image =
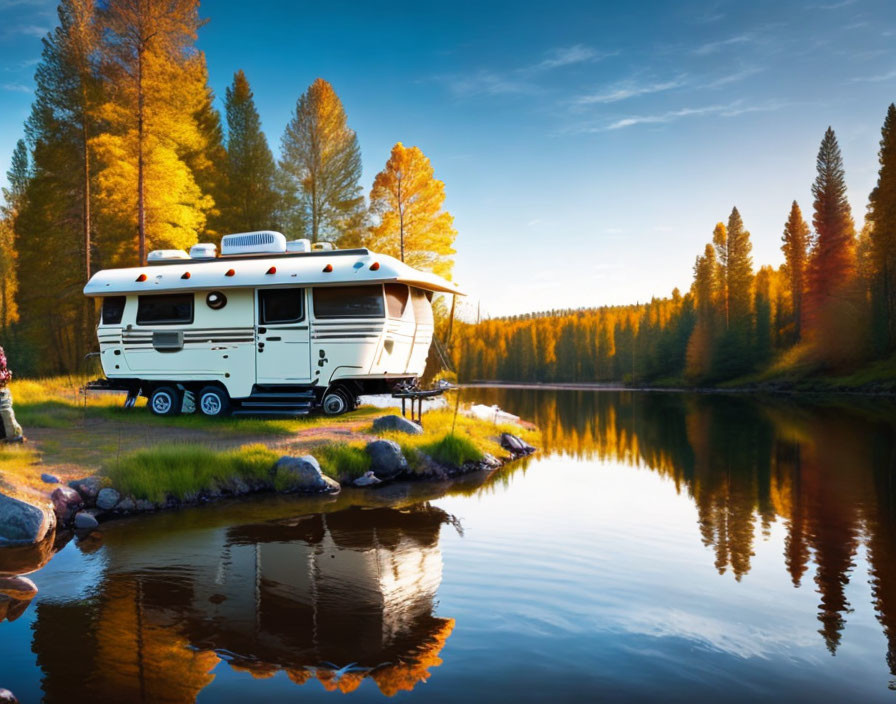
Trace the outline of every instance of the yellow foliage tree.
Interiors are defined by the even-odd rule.
[[[134,259],[129,244],[135,230],[137,235],[137,258],[144,262],[148,244],[149,248],[184,248],[196,242],[197,232],[205,226],[206,214],[214,205],[212,198],[201,190],[186,159],[202,148],[207,140],[195,116],[201,113],[208,98],[204,56],[192,48],[200,22],[198,15],[198,0],[122,0],[108,5],[101,17],[105,35],[103,67],[108,79],[117,88],[101,108],[101,116],[108,128],[92,142],[101,167],[97,177],[99,209],[108,221],[103,223],[114,241],[106,243],[106,251],[117,251],[116,263]]]
[[[406,148],[400,141],[393,148],[385,167],[376,177],[370,195],[370,210],[379,223],[370,229],[367,244],[372,249],[398,258],[416,268],[427,270],[449,278],[453,267],[454,241],[457,233],[453,226],[453,216],[443,209],[445,195],[443,182],[435,178],[430,161],[418,147]]]

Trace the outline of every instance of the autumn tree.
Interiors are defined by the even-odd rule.
[[[232,85],[227,88],[225,97],[227,129],[226,157],[227,171],[227,185],[226,198],[221,205],[223,221],[230,232],[243,232],[272,228],[277,219],[278,200],[276,164],[263,131],[250,85],[243,71],[235,72]]]
[[[4,202],[0,208],[0,332],[8,344],[11,325],[19,319],[16,298],[18,279],[16,267],[17,256],[15,238],[15,225],[17,217],[23,207],[29,175],[28,152],[24,141],[19,139],[13,152],[10,168],[7,173],[8,186],[2,192]]]
[[[719,269],[716,257],[716,248],[711,244],[707,244],[703,255],[697,257],[694,268],[694,280],[692,288],[696,303],[696,324],[688,342],[686,361],[686,372],[689,377],[699,379],[707,377],[711,372],[713,360],[713,350],[717,326],[718,310],[717,292],[719,288]]]
[[[428,158],[416,147],[407,148],[400,142],[394,146],[384,169],[376,176],[370,195],[370,212],[378,221],[371,229],[366,243],[374,250],[396,257],[414,267],[431,271],[441,276],[450,277],[455,252],[453,245],[457,233],[453,226],[453,216],[444,209],[445,190],[443,182],[435,178],[433,168]]]
[[[103,32],[103,71],[105,80],[116,87],[100,111],[108,129],[93,141],[102,167],[98,180],[103,209],[110,217],[109,228],[118,223],[118,236],[126,240],[136,230],[137,261],[145,261],[148,244],[160,248],[183,248],[195,243],[197,232],[205,228],[206,212],[213,207],[213,197],[203,193],[186,159],[208,143],[208,134],[196,120],[208,100],[203,56],[193,48],[199,26],[198,0],[118,0],[105,4],[100,15]]]
[[[753,278],[750,233],[745,228],[736,206],[728,218],[726,256],[724,264],[724,272],[728,302],[728,327],[740,325],[749,320],[751,309],[751,289]]]
[[[729,321],[728,282],[727,278],[728,250],[728,234],[726,225],[722,222],[718,222],[714,228],[712,241],[715,253],[716,267],[715,284],[717,289],[718,299],[723,310],[725,327],[727,328]]]
[[[802,215],[798,203],[794,200],[783,232],[781,249],[784,253],[793,309],[795,339],[799,340],[803,317],[803,300],[807,282],[808,249],[810,242],[810,230]]]
[[[326,240],[352,244],[359,239],[364,223],[363,199],[359,182],[361,175],[361,156],[357,135],[348,126],[343,106],[330,83],[319,77],[298,100],[294,114],[283,135],[280,165],[286,178],[287,191],[294,194],[298,222],[305,224],[307,231],[290,234],[310,237],[313,241]]]
[[[868,219],[870,226],[870,257],[873,268],[875,308],[878,312],[876,327],[885,331],[885,349],[892,350],[896,347],[896,104],[890,104],[882,129],[879,154],[880,169],[878,181],[870,196],[868,208]]]
[[[812,332],[816,339],[819,354],[828,361],[841,361],[857,352],[858,335],[853,326],[857,318],[857,311],[851,298],[855,268],[855,232],[849,204],[846,195],[845,173],[841,154],[834,131],[829,126],[821,143],[816,162],[817,175],[812,187],[814,202],[813,224],[816,236],[809,263],[809,286]]]

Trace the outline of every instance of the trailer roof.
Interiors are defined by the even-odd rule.
[[[186,259],[158,261],[141,267],[102,270],[93,275],[83,290],[86,296],[105,296],[135,293],[270,287],[294,285],[311,286],[403,283],[426,290],[463,295],[454,283],[431,273],[417,270],[389,256],[358,249],[323,252],[229,256],[210,259]]]

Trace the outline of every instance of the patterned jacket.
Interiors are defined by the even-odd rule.
[[[12,378],[12,372],[7,367],[7,361],[4,350],[0,346],[0,389],[5,388]]]

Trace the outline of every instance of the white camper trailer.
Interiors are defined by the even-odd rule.
[[[460,293],[453,284],[433,274],[416,270],[391,257],[361,249],[337,250],[301,240],[288,243],[281,233],[264,231],[224,236],[220,256],[213,245],[197,244],[189,253],[167,249],[150,253],[146,266],[96,272],[84,289],[85,295],[102,298],[102,312],[97,332],[106,388],[127,390],[131,401],[144,394],[153,413],[168,416],[197,409],[208,416],[232,414],[305,414],[318,407],[333,416],[354,408],[361,393],[388,393],[401,383],[414,382],[422,375],[433,334],[432,293]]]

